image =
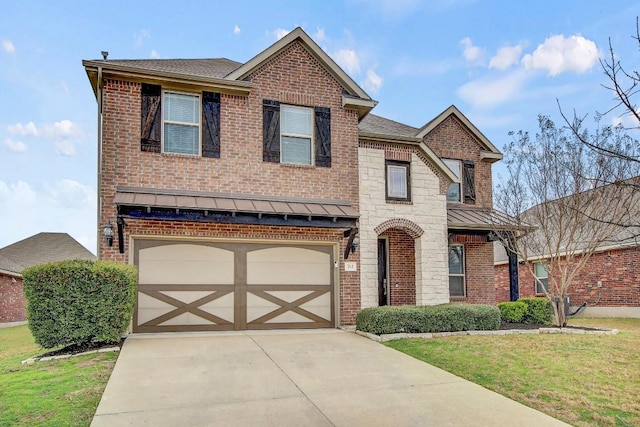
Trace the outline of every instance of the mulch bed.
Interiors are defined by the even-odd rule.
[[[65,355],[72,355],[89,351],[98,350],[105,348],[119,347],[121,348],[124,342],[124,338],[120,342],[116,343],[108,343],[102,342],[88,343],[80,345],[70,345],[60,349],[50,351],[46,353],[40,355],[37,357],[45,357]]]
[[[518,323],[511,323],[501,322],[499,330],[530,330],[542,328],[558,328],[557,326],[553,325],[536,324]],[[576,329],[588,331],[599,331],[603,329],[599,328],[585,327],[580,326],[568,325],[563,328],[566,329]]]

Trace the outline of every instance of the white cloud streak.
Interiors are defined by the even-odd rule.
[[[494,68],[500,70],[504,70],[514,65],[519,63],[522,50],[522,45],[517,45],[515,46],[506,46],[499,49],[494,57],[491,58],[489,64],[489,68]]]
[[[13,135],[26,136],[38,136],[38,131],[36,125],[31,121],[25,124],[19,123],[7,126],[8,132]]]
[[[17,153],[26,152],[27,150],[27,146],[24,142],[15,140],[8,138],[4,140],[4,145],[11,151]]]
[[[362,84],[363,88],[368,91],[373,93],[377,93],[383,85],[383,78],[377,74],[374,70],[368,70],[366,80]]]
[[[459,43],[463,48],[463,55],[466,60],[471,63],[478,63],[482,61],[483,51],[480,47],[473,45],[472,40],[468,37],[464,37]]]
[[[241,31],[240,27],[236,24],[234,27],[233,33],[236,35],[240,34],[241,32]]]
[[[336,61],[342,68],[346,70],[348,74],[360,74],[360,61],[357,54],[355,50],[346,49],[339,50],[333,55]]]
[[[5,51],[6,52],[10,54],[14,54],[16,51],[14,44],[9,40],[5,40],[7,39],[3,40],[2,41],[2,46]]]

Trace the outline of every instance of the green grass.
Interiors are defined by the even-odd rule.
[[[117,353],[103,353],[37,363],[30,365],[22,365],[21,360],[46,352],[36,344],[27,326],[0,329],[0,426],[86,426],[90,424],[117,357]]]
[[[575,426],[640,426],[640,319],[575,319],[570,324],[593,327],[598,326],[620,329],[619,335],[519,335],[497,336],[465,336],[428,339],[407,339],[388,342],[387,345],[541,411]]]

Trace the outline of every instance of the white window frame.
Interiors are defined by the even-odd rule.
[[[314,154],[315,156],[314,125],[314,110],[312,107],[308,107],[291,105],[285,105],[281,104],[280,109],[280,163],[285,164],[313,166],[315,162]],[[309,139],[309,163],[304,163],[288,162],[283,160],[284,147],[283,140],[286,137],[305,139]],[[287,109],[303,110],[309,112],[310,120],[310,135],[288,133],[283,125],[284,110]]]
[[[457,159],[442,159],[446,166],[456,175],[457,179],[456,181],[452,182],[447,190],[447,202],[462,202],[462,161]],[[458,190],[458,196],[457,200],[451,199],[449,197],[449,188],[457,184]],[[456,173],[456,168],[458,172]]]
[[[535,295],[546,295],[545,291],[544,291],[543,287],[548,291],[548,268],[546,262],[535,262],[534,265],[535,287]],[[544,272],[544,275],[539,275],[538,266],[542,268]]]
[[[461,263],[462,269],[462,273],[452,273],[449,269],[449,291],[450,297],[456,297],[460,298],[462,297],[466,297],[466,253],[465,248],[463,244],[451,244],[448,248],[448,252],[452,247],[457,247],[461,248],[462,258]],[[450,282],[451,277],[462,277],[462,295],[451,295],[451,280]]]
[[[163,110],[162,115],[161,138],[162,142],[162,153],[171,154],[175,154],[187,156],[201,156],[202,152],[202,134],[201,130],[202,124],[202,103],[200,94],[194,93],[165,90],[162,94],[162,106]],[[165,148],[165,124],[173,124],[193,127],[197,128],[198,142],[198,148],[196,153],[179,153],[172,151],[167,151]],[[176,121],[165,119],[164,114],[164,109],[167,103],[166,98],[167,94],[183,95],[195,98],[196,102],[197,112],[196,116],[198,120],[197,124],[193,123]]]

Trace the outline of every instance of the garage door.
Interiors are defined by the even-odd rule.
[[[189,242],[146,240],[134,240],[134,262],[139,268],[138,300],[134,318],[134,332],[156,332],[330,327],[334,326],[333,290],[334,286],[333,247],[328,245],[281,244],[218,242]]]

